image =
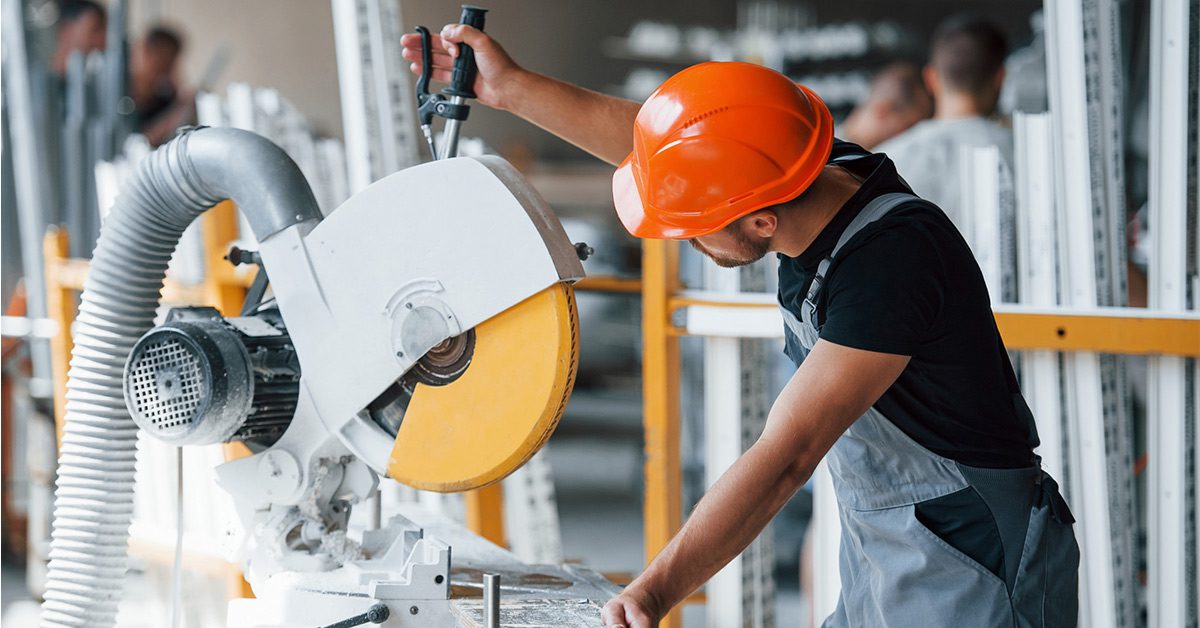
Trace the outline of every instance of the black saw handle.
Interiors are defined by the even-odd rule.
[[[454,60],[451,84],[442,93],[447,95],[473,99],[476,97],[473,87],[477,74],[477,69],[473,49],[465,43],[459,43],[459,54]],[[463,10],[459,24],[472,26],[480,31],[484,30],[486,10],[488,9],[471,5],[463,5]]]

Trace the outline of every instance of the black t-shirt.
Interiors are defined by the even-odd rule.
[[[973,467],[1012,468],[1032,465],[1036,434],[995,323],[984,278],[968,246],[949,218],[932,203],[915,201],[901,205],[865,227],[841,249],[829,269],[816,305],[821,338],[836,344],[871,351],[911,356],[908,366],[874,406],[912,439],[935,453]],[[885,154],[871,154],[850,143],[836,140],[829,161],[861,153],[866,156],[837,162],[865,182],[800,257],[779,256],[779,302],[799,318],[801,306],[820,261],[829,255],[846,226],[871,199],[890,192],[912,193]],[[795,358],[796,338],[787,332],[787,354]]]

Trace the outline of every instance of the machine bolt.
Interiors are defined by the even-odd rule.
[[[246,250],[233,246],[225,257],[225,259],[235,266],[247,264],[261,264],[261,256],[259,252]]]
[[[594,248],[590,246],[585,242],[579,242],[574,244],[574,247],[578,257],[582,261],[586,261],[595,252]]]
[[[415,615],[419,614],[419,609],[418,607],[414,605],[415,606],[411,606],[409,610],[410,614]]]
[[[386,604],[378,603],[369,608],[367,613],[369,622],[381,624],[389,618],[390,614],[390,609]]]

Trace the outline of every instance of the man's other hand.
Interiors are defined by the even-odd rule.
[[[497,42],[485,33],[470,26],[458,24],[447,24],[442,30],[440,35],[430,35],[433,66],[432,79],[444,83],[450,83],[454,60],[458,55],[460,42],[469,45],[474,51],[478,73],[473,89],[481,103],[497,109],[506,109],[505,88],[514,87],[513,79],[523,71]],[[403,57],[410,62],[410,69],[417,75],[423,73],[420,36],[414,32],[402,35]]]

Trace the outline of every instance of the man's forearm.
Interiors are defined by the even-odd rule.
[[[605,95],[530,71],[522,71],[505,89],[503,108],[613,165],[618,165],[632,150],[634,121],[641,103]]]
[[[781,467],[778,463],[780,443],[760,440],[730,467],[704,496],[680,531],[639,577],[628,588],[640,589],[651,597],[663,612],[678,604],[748,546],[807,479],[820,454],[816,454],[811,464],[804,455],[794,464]]]

